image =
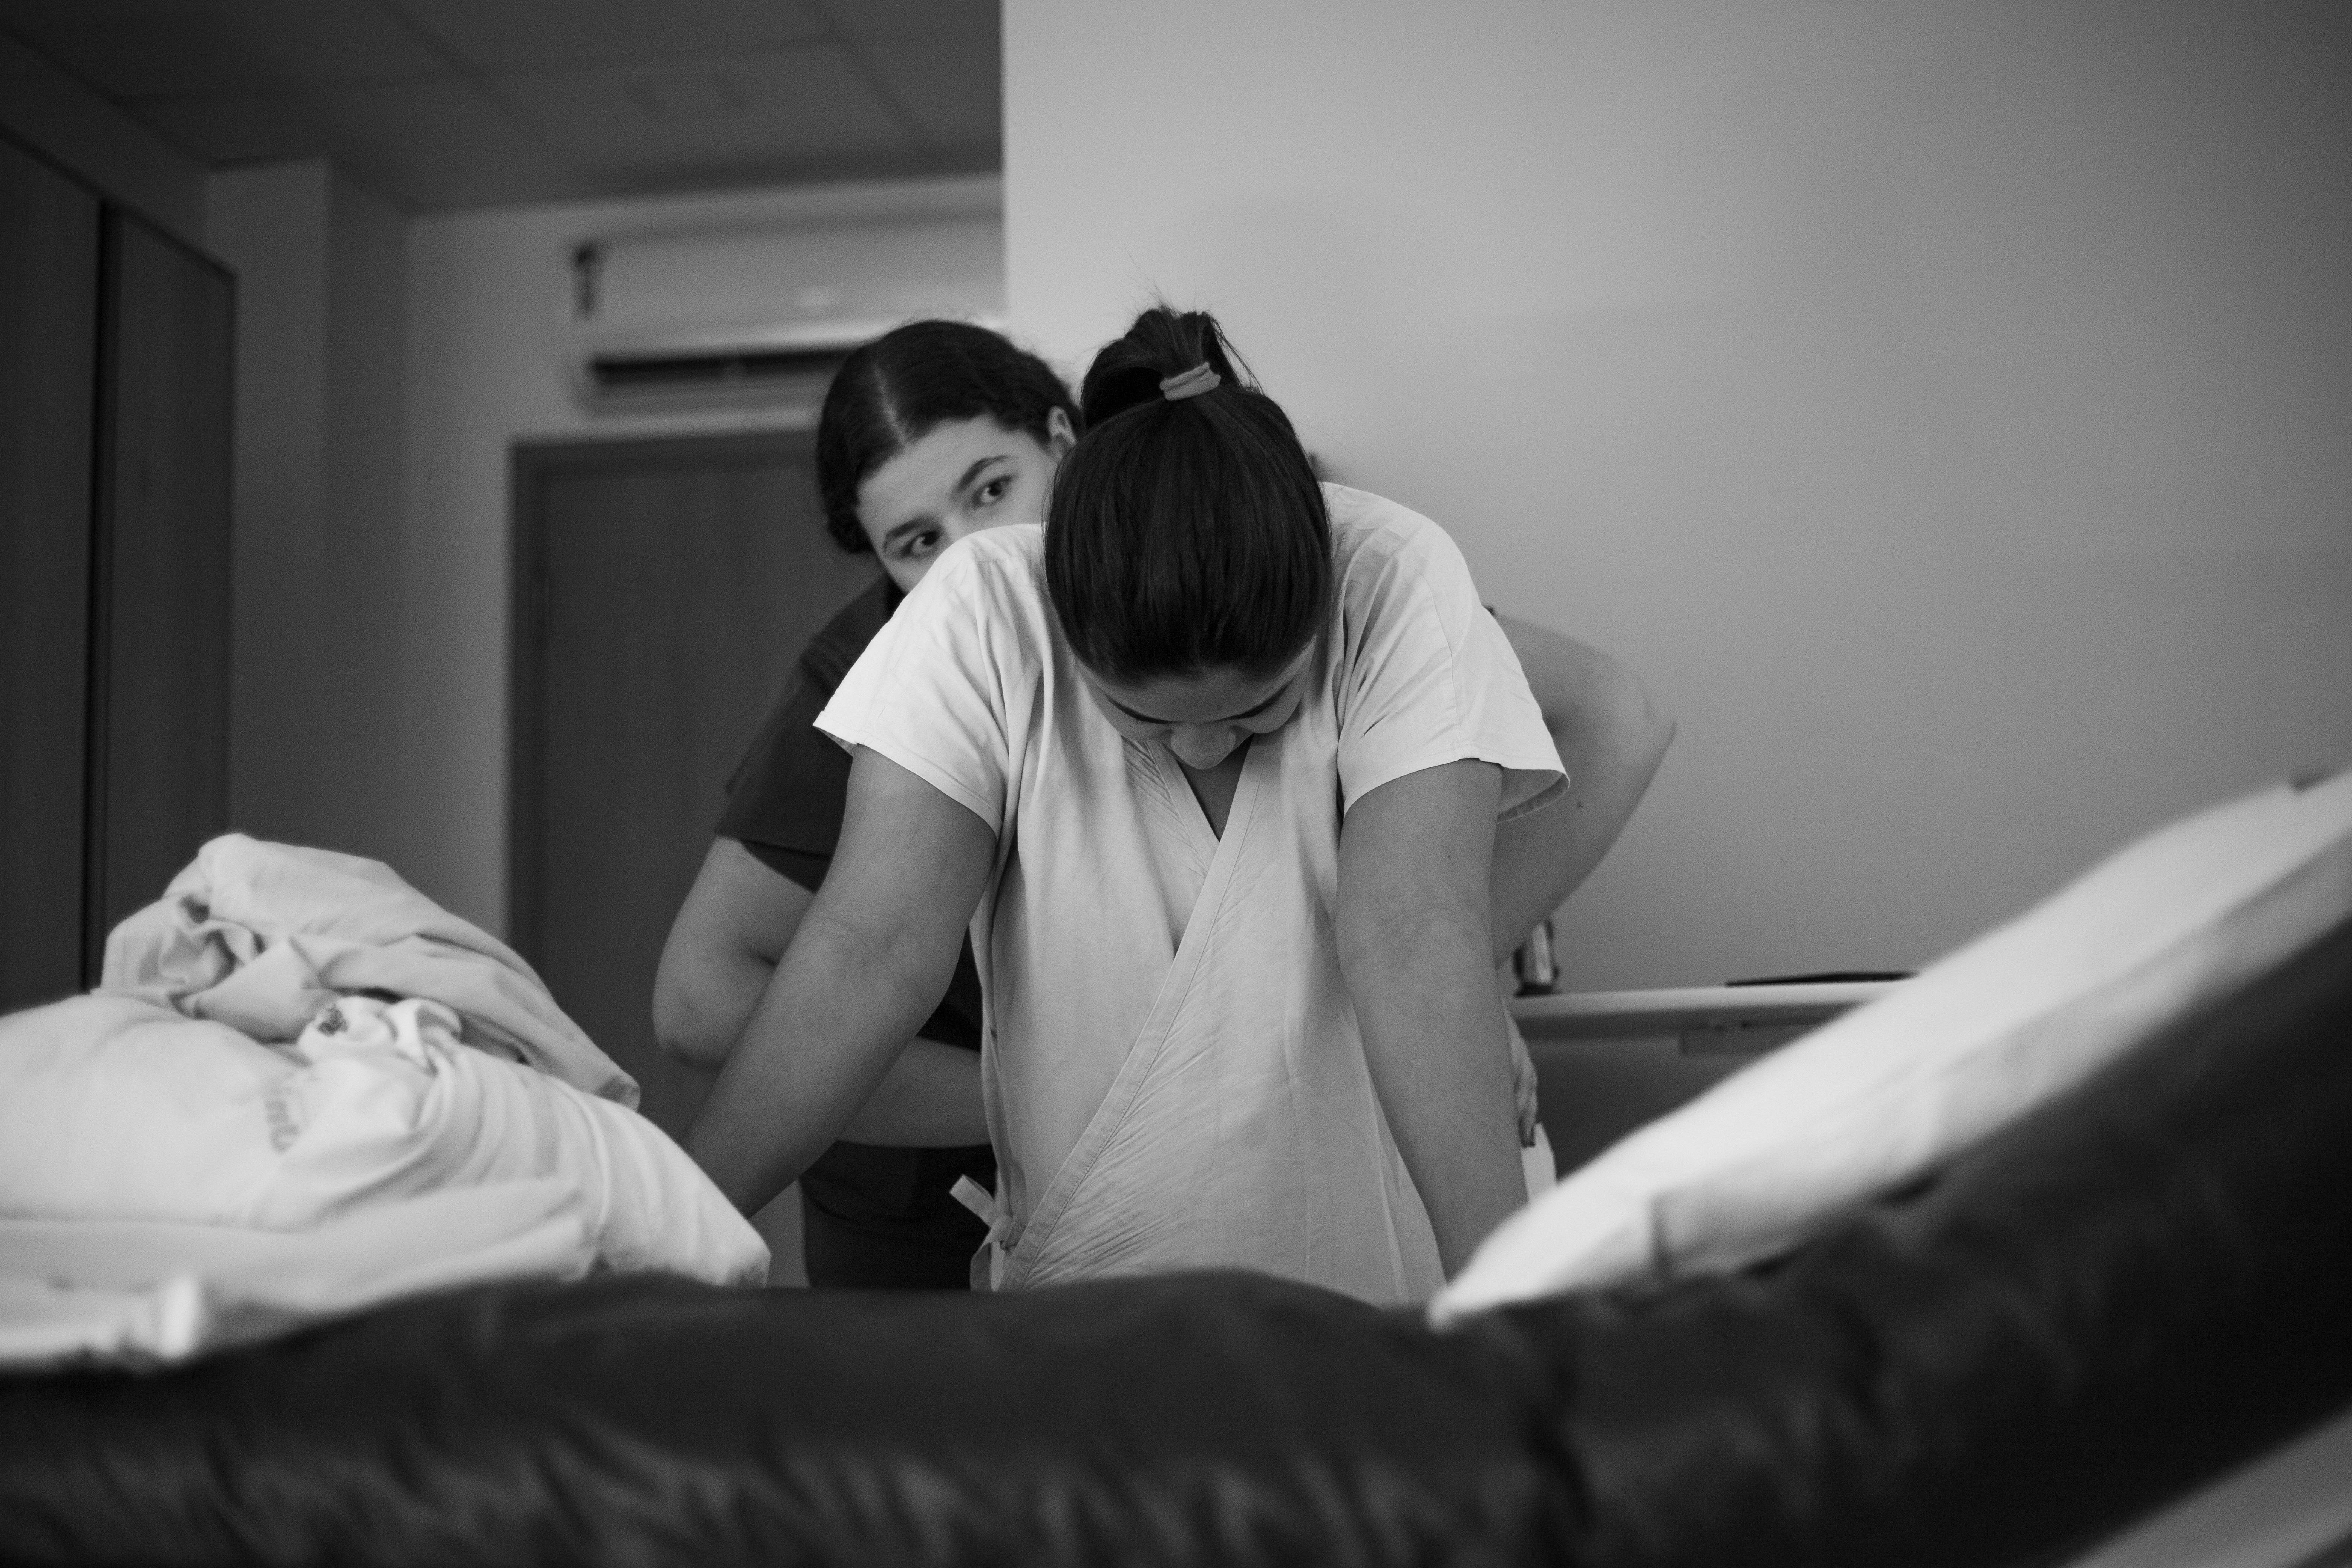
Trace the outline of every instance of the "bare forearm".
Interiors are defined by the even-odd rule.
[[[1464,1266],[1476,1245],[1525,1195],[1517,1155],[1507,1024],[1491,963],[1489,869],[1501,773],[1493,764],[1465,760],[1405,775],[1368,791],[1350,809],[1342,828],[1335,924],[1341,965],[1376,1093],[1432,1224],[1443,1268],[1450,1275]]]
[[[957,1147],[989,1142],[982,1093],[979,1052],[918,1037],[896,1058],[875,1092],[839,1134],[856,1142],[901,1147]]]
[[[841,1134],[856,1142],[891,1146],[940,1147],[972,1145],[987,1142],[977,1052],[917,1037],[895,1059],[874,1093]],[[716,1075],[724,1066],[775,973],[774,964],[744,954],[715,953],[699,957],[693,968],[694,985],[656,994],[656,1025],[658,1040],[668,1056],[688,1065]]]
[[[1486,950],[1484,922],[1462,919],[1392,922],[1350,943],[1343,965],[1376,1093],[1432,1223],[1443,1267],[1449,1278],[1467,1262],[1477,1243],[1521,1203],[1526,1194],[1519,1162],[1506,1019]]]
[[[1497,825],[1491,882],[1494,909],[1491,928],[1492,958],[1496,964],[1506,963],[1536,926],[1553,913],[1601,858],[1609,845],[1588,830],[1580,804],[1572,793],[1538,810]]]
[[[776,964],[811,904],[814,894],[763,863],[740,840],[715,837],[685,902],[672,922],[657,968],[652,1000],[656,1039],[665,1052],[687,1065],[715,1073],[722,1067],[771,980]]]
[[[654,1016],[656,1042],[666,1054],[686,1065],[715,1073],[723,1066],[774,973],[773,963],[741,952],[714,952],[692,954],[675,963],[666,955],[655,994]]]
[[[1562,904],[1602,859],[1637,808],[1675,735],[1675,726],[1629,668],[1598,649],[1507,616],[1498,618],[1515,648],[1569,776],[1569,787],[1559,800],[1496,826],[1491,878],[1496,957],[1507,956],[1534,926]]]
[[[799,1175],[848,1125],[877,1090],[946,985],[943,972],[935,984],[842,928],[814,919],[803,924],[687,1135],[686,1149],[740,1209],[753,1213]]]

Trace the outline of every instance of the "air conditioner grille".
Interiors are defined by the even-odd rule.
[[[697,353],[600,353],[587,362],[591,379],[597,392],[616,395],[794,384],[820,390],[851,352],[847,347],[815,346],[808,347],[748,348]]]

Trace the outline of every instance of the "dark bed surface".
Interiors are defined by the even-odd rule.
[[[1735,1276],[1506,1310],[1448,1336],[1329,1294],[1244,1274],[1203,1274],[980,1298],[734,1291],[644,1276],[459,1291],[156,1375],[89,1373],[0,1379],[0,1559],[12,1563],[2056,1563],[2225,1467],[2352,1401],[2352,927],[1960,1161],[1933,1182],[1866,1208],[1783,1263]]]

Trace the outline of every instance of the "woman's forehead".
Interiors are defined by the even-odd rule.
[[[1115,681],[1088,670],[1088,677],[1108,700],[1130,717],[1145,722],[1198,725],[1243,721],[1275,705],[1287,691],[1317,651],[1312,645],[1283,669],[1271,676],[1254,676],[1239,669],[1223,668],[1135,682]]]
[[[1019,458],[1044,451],[1025,432],[1010,429],[985,415],[937,426],[902,447],[867,476],[858,492],[861,507],[885,512],[929,504],[950,493],[978,468],[997,458]]]

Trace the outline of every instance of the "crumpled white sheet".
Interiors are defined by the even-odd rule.
[[[119,926],[109,942],[105,985],[89,994],[0,1017],[0,1366],[14,1335],[50,1359],[74,1322],[81,1352],[104,1357],[173,1355],[251,1338],[317,1315],[491,1271],[575,1273],[591,1260],[615,1269],[663,1269],[720,1283],[757,1283],[769,1262],[761,1237],[672,1140],[632,1110],[636,1086],[569,1021],[519,956],[431,903],[376,862],[230,836],[209,844],[163,900]],[[176,1272],[134,1265],[162,1226],[256,1240]],[[372,1215],[460,1213],[472,1238],[437,1273],[429,1254],[432,1232]],[[30,1224],[50,1257],[107,1263],[91,1275],[22,1268]],[[570,1198],[561,1219],[515,1195],[546,1182]],[[265,1289],[247,1279],[257,1247],[271,1259]],[[407,989],[403,999],[355,993]]]
[[[257,1341],[420,1292],[517,1278],[575,1278],[588,1270],[595,1256],[574,1184],[550,1179],[435,1192],[380,1204],[299,1233],[217,1226],[152,1222],[0,1219],[0,1369],[36,1370],[66,1363],[152,1366]]]
[[[521,1065],[462,1045],[450,1010],[429,1001],[335,997],[289,1046],[264,1045],[215,1021],[189,1018],[136,997],[101,993],[0,1017],[0,1216],[97,1221],[142,1220],[299,1232],[383,1201],[444,1189],[553,1177],[577,1189],[595,1255],[614,1269],[663,1269],[723,1283],[760,1278],[767,1251],[755,1231],[673,1141],[637,1113]]]
[[[465,1043],[535,1067],[583,1090],[634,1107],[639,1095],[636,1083],[564,1016],[530,966],[513,950],[418,893],[383,863],[321,849],[273,843],[229,833],[207,842],[156,902],[127,918],[109,935],[98,992],[135,996],[229,1026],[261,1042],[292,1040],[333,996],[373,991],[445,1003],[459,1016]]]

